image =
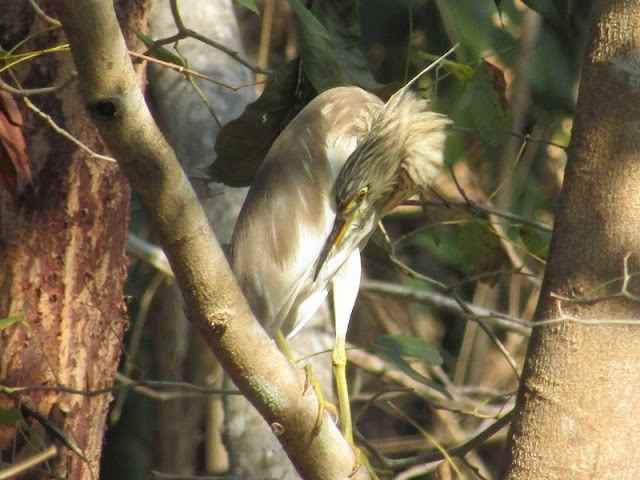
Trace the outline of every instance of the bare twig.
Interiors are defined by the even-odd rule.
[[[17,97],[22,97],[42,95],[46,94],[55,93],[63,89],[75,78],[75,74],[72,74],[70,77],[61,83],[55,86],[48,87],[24,89],[20,87],[13,87],[0,79],[0,89],[8,92]]]
[[[449,312],[467,316],[471,312],[475,318],[479,317],[484,319],[489,323],[503,329],[526,336],[530,335],[531,328],[528,322],[515,318],[503,313],[494,311],[473,305],[464,302],[467,307],[466,311],[460,306],[460,302],[450,297],[427,290],[414,288],[392,283],[372,280],[364,280],[361,285],[361,289],[376,293],[390,295],[408,299],[420,302],[425,302]]]
[[[126,350],[126,354],[124,366],[122,370],[123,375],[127,377],[131,376],[142,337],[145,323],[151,303],[155,294],[166,278],[161,272],[156,272],[151,282],[141,297],[140,304],[133,328],[130,335],[129,344]],[[109,416],[109,421],[113,424],[117,423],[121,415],[127,396],[128,390],[125,389],[120,391],[112,406]]]
[[[523,134],[515,132],[510,132],[510,135],[527,141],[533,143],[538,143],[546,145],[553,146],[559,148],[563,150],[567,150],[568,146],[550,140],[546,140],[538,138],[532,137],[527,134]],[[451,128],[458,131],[476,133],[478,132],[476,128],[472,127],[465,127],[457,125]]]
[[[26,96],[23,100],[26,106],[47,122],[51,127],[55,131],[73,143],[81,149],[88,153],[91,157],[115,163],[114,159],[110,157],[96,153],[87,146],[81,142],[66,130],[56,124],[52,117],[38,109]]]
[[[186,67],[169,62],[164,61],[154,57],[132,51],[128,51],[130,56],[154,63],[164,67],[170,68],[179,72],[191,75],[197,77],[233,91],[237,91],[246,88],[254,86],[260,82],[252,82],[240,85],[231,85],[218,81],[213,78]]]
[[[551,292],[549,296],[556,299],[556,305],[559,315],[550,319],[532,322],[533,327],[556,324],[566,322],[588,325],[635,325],[640,324],[640,320],[636,318],[618,319],[608,319],[604,320],[580,318],[569,315],[564,312],[563,306],[563,302],[571,304],[592,304],[615,299],[625,298],[635,302],[640,302],[640,296],[629,291],[629,283],[633,277],[640,275],[640,272],[630,273],[628,263],[631,254],[627,254],[623,259],[623,276],[612,279],[598,286],[587,294],[579,297],[567,297]],[[623,281],[619,291],[610,294],[600,295],[596,295],[597,292],[621,280]]]
[[[390,256],[391,262],[402,272],[410,277],[429,283],[442,292],[449,294],[471,318],[475,320],[478,324],[488,336],[507,361],[518,379],[520,378],[520,372],[516,362],[495,334],[487,324],[483,318],[474,316],[473,312],[466,303],[461,298],[454,289],[434,279],[428,277],[419,273],[403,263],[394,256]]]
[[[174,48],[178,54],[181,58],[186,67],[185,74],[187,80],[208,110],[218,126],[218,128],[222,128],[222,123],[219,118],[209,101],[209,100],[202,90],[197,84],[194,79],[192,74],[190,73],[189,64],[189,60],[180,52],[177,41]]]
[[[56,446],[50,446],[49,448],[21,462],[0,471],[0,480],[7,480],[18,476],[33,468],[39,464],[44,462],[56,456],[58,452]]]
[[[147,54],[153,51],[157,47],[173,43],[188,38],[193,38],[217,49],[226,54],[255,73],[268,75],[270,72],[255,65],[245,59],[237,52],[218,42],[200,34],[197,32],[186,27],[183,22],[178,9],[176,0],[171,0],[170,4],[175,23],[178,33],[169,37],[156,40],[147,51]]]
[[[428,206],[452,208],[453,207],[463,208],[473,215],[478,217],[478,213],[495,215],[516,223],[530,226],[539,230],[547,232],[552,232],[553,226],[530,218],[515,214],[511,212],[497,208],[491,205],[478,202],[468,199],[462,201],[456,200],[443,199],[441,200],[418,200],[420,201],[409,200],[403,203],[403,205]]]
[[[127,235],[126,248],[128,253],[141,259],[149,264],[168,277],[173,277],[173,272],[163,249],[158,246],[153,244],[130,232]]]
[[[402,387],[407,391],[424,398],[429,404],[435,408],[480,418],[493,418],[501,411],[502,407],[497,408],[460,395],[456,389],[447,390],[454,399],[449,399],[439,391],[415,380],[396,368],[388,362],[377,356],[360,349],[353,348],[348,350],[348,357],[350,363],[370,373],[377,375]],[[385,396],[390,391],[384,391]],[[367,403],[372,401],[367,399]]]
[[[34,0],[28,0],[29,4],[34,11],[38,16],[40,18],[47,23],[57,27],[61,27],[60,22],[56,19],[50,16],[40,8]]]
[[[465,442],[455,447],[446,450],[446,454],[451,457],[463,457],[497,433],[503,428],[509,424],[513,415],[513,409],[502,417],[476,434]],[[439,450],[434,450],[410,458],[402,459],[393,459],[385,458],[383,463],[387,468],[396,469],[404,468],[422,463],[433,462],[443,460],[446,456]]]
[[[5,386],[0,384],[0,390],[3,394],[12,395],[28,392],[51,392],[66,393],[88,397],[110,394],[122,389],[133,389],[155,399],[166,400],[196,395],[240,395],[238,390],[219,389],[183,382],[161,381],[152,380],[134,381],[123,375],[118,372],[115,379],[121,384],[94,390],[84,390],[61,386],[31,386],[13,387]],[[182,390],[182,392],[161,392],[154,390],[159,388],[176,389]]]

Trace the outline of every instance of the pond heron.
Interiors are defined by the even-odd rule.
[[[428,188],[443,165],[443,150],[450,121],[446,116],[432,111],[429,102],[408,88],[413,81],[392,96],[386,104],[374,95],[356,87],[339,87],[323,92],[308,104],[287,126],[273,144],[258,172],[240,214],[231,242],[231,264],[238,281],[253,311],[270,335],[275,336],[279,331],[288,338],[299,331],[323,302],[329,290],[333,289],[333,311],[335,319],[335,345],[332,357],[338,395],[341,429],[348,441],[354,445],[345,374],[345,335],[359,287],[361,274],[360,253],[381,218],[393,208],[411,196]]]

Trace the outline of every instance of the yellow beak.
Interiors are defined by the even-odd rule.
[[[322,250],[321,251],[317,261],[314,276],[314,281],[318,276],[320,271],[324,266],[333,250],[340,245],[355,214],[352,213],[346,216],[339,212],[336,217],[332,230],[328,237]]]

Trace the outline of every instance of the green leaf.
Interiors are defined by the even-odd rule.
[[[451,74],[464,84],[466,84],[473,76],[474,72],[473,68],[468,65],[459,63],[448,59],[442,59],[439,68],[443,68],[446,72]],[[417,52],[418,58],[422,58],[430,62],[437,60],[440,57],[426,52]]]
[[[254,102],[247,107],[241,116],[225,125],[221,130],[217,138],[215,148],[217,156],[209,172],[214,179],[230,186],[237,187],[250,185],[260,165],[274,141],[293,116],[295,108],[295,91],[298,79],[298,61],[293,61],[278,68],[270,75],[262,95]]]
[[[18,323],[22,323],[22,318],[17,316],[12,316],[2,319],[0,319],[0,331],[3,330],[9,326]]]
[[[442,359],[436,349],[432,345],[417,338],[405,335],[384,335],[376,338],[372,347],[375,351],[383,356],[398,369],[414,380],[435,390],[450,398],[451,396],[442,385],[436,383],[413,368],[405,358],[408,357],[414,360],[419,360],[431,365],[441,365]]]
[[[0,425],[11,426],[16,426],[21,423],[24,423],[24,420],[19,408],[12,408],[8,409],[4,408],[0,408]]]
[[[550,238],[550,234],[543,235],[543,233],[529,225],[524,224],[519,226],[518,231],[520,237],[527,249],[529,253],[546,263],[548,258]]]
[[[577,66],[574,57],[577,47],[568,46],[565,38],[558,34],[554,34],[549,28],[545,28],[541,31],[533,53],[531,77],[530,81],[535,103],[543,110],[560,112],[574,116],[575,100],[573,96],[573,91]]]
[[[541,15],[548,22],[557,27],[561,28],[565,31],[570,31],[570,26],[568,20],[568,5],[566,0],[523,0],[523,3],[533,10]]]
[[[386,335],[377,337],[374,342],[374,346],[384,352],[403,357],[408,357],[426,364],[436,366],[441,365],[443,361],[438,351],[432,344],[414,336],[400,334],[398,335]]]
[[[257,4],[252,0],[235,0],[239,3],[259,16],[260,14]]]
[[[509,263],[509,258],[503,247],[497,232],[491,225],[477,221],[469,221],[464,227],[461,233],[460,240],[460,249],[463,256],[465,266],[470,273],[474,275],[493,272],[500,270]],[[494,286],[498,279],[495,277],[490,277],[482,280],[490,285]]]
[[[150,37],[137,30],[133,27],[129,26],[129,28],[145,45],[148,50],[147,55],[167,63],[173,64],[178,66],[185,67],[184,61],[177,55],[168,50],[163,46],[154,46],[154,40]]]
[[[432,227],[426,226],[414,230],[399,238],[395,243],[396,251],[412,246],[416,246],[428,252],[435,257],[436,261],[442,264],[459,270],[463,264],[458,246],[459,234],[445,229],[438,232],[437,240],[432,231]]]
[[[359,49],[360,33],[356,0],[329,0],[314,3],[318,6],[315,16],[303,6],[300,0],[291,0],[291,6],[296,14],[300,39],[299,48],[304,72],[315,90],[319,93],[339,85],[357,85],[373,89],[380,87],[370,73],[367,60]],[[270,76],[262,96],[255,102],[247,107],[242,115],[222,128],[216,143],[217,158],[208,173],[216,180],[231,186],[245,186],[251,183],[259,166],[276,138],[297,111],[296,95],[299,82],[299,63],[295,61],[279,68]]]
[[[310,24],[306,24],[299,20],[299,49],[305,73],[318,93],[337,86],[346,85],[357,85],[371,90],[381,87],[373,78],[369,69],[368,61],[360,49],[360,27],[357,4],[357,0],[325,0],[321,2],[314,2],[314,15],[325,26],[326,36],[322,34]]]
[[[288,0],[295,14],[303,29],[314,33],[326,39],[330,39],[331,37],[325,26],[298,0]]]
[[[506,99],[506,84],[503,72],[497,67],[483,60],[475,71],[470,83],[471,94],[472,98],[471,109],[472,118],[475,127],[485,141],[494,146],[503,146],[511,135],[512,119],[512,113]]]

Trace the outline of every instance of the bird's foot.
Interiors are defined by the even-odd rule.
[[[336,406],[325,400],[321,391],[320,384],[312,377],[312,368],[311,364],[307,364],[304,369],[306,375],[303,393],[306,393],[309,388],[312,388],[316,394],[318,401],[318,413],[315,424],[312,430],[312,436],[316,436],[320,428],[321,428],[325,410],[329,410],[336,418],[338,414]]]

